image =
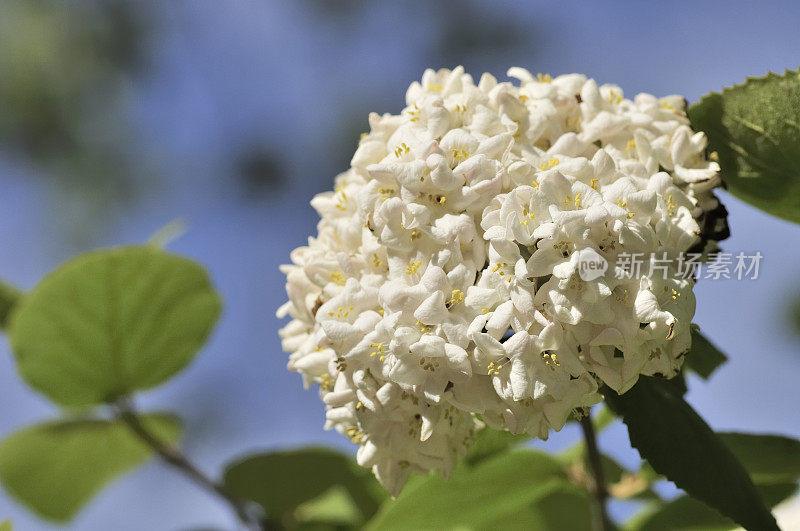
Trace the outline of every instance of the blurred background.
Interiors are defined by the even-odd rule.
[[[788,1],[597,2],[415,1],[378,3],[358,0],[171,1],[167,2],[4,0],[0,5],[0,247],[0,278],[28,289],[62,260],[94,247],[143,241],[175,217],[186,220],[189,231],[169,247],[205,264],[226,301],[226,310],[209,346],[180,378],[142,397],[141,409],[174,409],[187,420],[185,450],[211,473],[236,454],[303,444],[326,444],[353,451],[349,441],[322,430],[323,407],[314,390],[303,391],[299,376],[286,372],[273,312],[286,298],[278,266],[315,231],[317,216],[307,203],[314,194],[331,188],[333,176],[346,169],[370,111],[399,113],[408,84],[427,68],[463,66],[477,78],[486,70],[503,79],[509,65],[552,74],[579,72],[622,86],[626,93],[683,94],[691,103],[707,92],[771,70],[780,72],[800,64],[800,4]],[[715,429],[778,433],[799,437],[800,319],[800,227],[769,216],[723,193],[733,234],[724,244],[725,251],[762,252],[761,277],[753,281],[700,281],[696,323],[730,358],[709,383],[690,377],[689,400]],[[172,471],[153,463],[106,489],[69,527],[74,530],[160,530],[234,527],[227,509]],[[54,417],[54,408],[19,381],[6,342],[0,343],[0,437],[28,423]],[[615,426],[600,436],[601,447],[629,466],[638,466],[638,454],[629,448],[625,427]],[[0,494],[0,519],[11,518],[18,529],[51,529]],[[538,446],[558,451],[578,439],[578,431],[569,426]],[[633,508],[618,502],[611,508],[616,515],[628,515]]]

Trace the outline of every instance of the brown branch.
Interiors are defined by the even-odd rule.
[[[592,522],[594,531],[612,531],[613,527],[607,513],[606,506],[606,502],[608,498],[608,492],[603,471],[601,455],[598,449],[594,427],[590,416],[586,415],[580,421],[586,446],[586,457],[593,477],[592,488]]]
[[[119,400],[116,405],[117,418],[124,422],[135,435],[150,448],[166,463],[180,471],[196,484],[226,502],[245,526],[251,531],[262,531],[266,529],[262,524],[259,517],[254,512],[247,503],[235,497],[221,484],[208,476],[189,460],[182,452],[178,446],[163,440],[143,425],[129,400]]]

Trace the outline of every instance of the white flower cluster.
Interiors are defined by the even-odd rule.
[[[706,135],[690,130],[681,97],[658,98],[645,94],[626,100],[621,89],[575,74],[553,78],[514,68],[508,72],[521,86],[483,75],[478,84],[461,69],[429,71],[409,88],[401,115],[369,115],[371,131],[363,136],[348,171],[337,177],[335,191],[319,194],[311,203],[321,216],[317,236],[291,254],[293,264],[284,266],[289,300],[278,313],[293,319],[281,332],[291,370],[301,373],[306,385],[317,383],[327,410],[327,424],[360,445],[358,459],[395,495],[412,472],[440,471],[446,477],[467,450],[481,421],[492,427],[542,438],[563,427],[571,412],[599,402],[598,385],[605,384],[620,393],[630,388],[641,374],[675,376],[690,345],[690,326],[694,311],[693,280],[674,274],[638,278],[610,273],[587,282],[578,273],[577,252],[589,248],[614,265],[620,252],[675,257],[701,241],[698,219],[720,206],[711,191],[719,183],[717,163],[706,159]]]

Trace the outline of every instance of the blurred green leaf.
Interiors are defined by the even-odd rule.
[[[611,409],[604,405],[601,405],[597,410],[596,414],[593,415],[593,420],[595,431],[599,433],[602,431],[618,419]]]
[[[620,499],[658,499],[658,495],[649,487],[652,479],[638,473],[635,474],[621,465],[614,458],[601,453],[601,464],[609,492],[614,497]],[[585,461],[586,446],[584,442],[579,442],[561,453],[558,457],[569,471],[574,483],[586,484],[588,477],[588,465]]]
[[[607,455],[601,455],[601,462],[610,494],[618,499],[658,499],[659,497],[650,487],[650,483],[646,477],[634,473],[621,465],[611,457]]]
[[[174,241],[184,235],[187,229],[187,226],[185,220],[181,218],[177,218],[156,230],[147,241],[147,244],[157,248],[165,249],[165,248]]]
[[[510,513],[482,527],[481,529],[510,531],[517,530],[564,530],[579,531],[592,529],[591,511],[589,495],[586,490],[566,482],[551,482],[532,503],[518,511]]]
[[[477,432],[474,442],[466,456],[465,460],[469,465],[474,465],[499,453],[506,451],[531,439],[530,435],[524,434],[514,435],[507,431],[494,430],[488,427],[485,427]]]
[[[0,282],[0,329],[6,328],[9,313],[20,297],[21,293],[18,289],[6,283]]]
[[[235,495],[258,503],[264,508],[268,517],[282,521],[293,521],[304,518],[333,518],[349,514],[345,507],[338,515],[331,512],[330,500],[324,497],[336,496],[330,489],[344,489],[357,512],[348,516],[357,516],[355,523],[364,522],[374,514],[386,495],[369,470],[359,467],[352,458],[333,450],[322,448],[303,449],[263,454],[251,456],[227,466],[224,475],[224,485]]]
[[[698,500],[684,495],[660,507],[654,511],[648,511],[635,517],[626,528],[641,531],[671,531],[676,529],[704,531],[719,530],[731,530],[740,526]],[[797,487],[794,483],[759,486],[759,490],[767,505],[773,507],[796,492]]]
[[[771,214],[795,222],[800,222],[800,131],[800,78],[798,71],[786,71],[782,76],[771,72],[760,78],[749,78],[742,84],[723,89],[721,93],[709,93],[687,110],[693,129],[707,133],[710,149],[718,153],[722,177],[731,193]]]
[[[447,482],[439,474],[433,474],[406,487],[396,500],[387,502],[368,524],[366,529],[381,530],[480,528],[523,509],[552,488],[554,483],[562,484],[567,478],[560,461],[542,452],[526,449],[519,449],[497,455],[472,467],[460,465]]]
[[[788,308],[788,324],[789,326],[795,334],[800,334],[800,296],[795,295]]]
[[[695,411],[685,402],[675,386],[660,378],[642,376],[634,388],[619,396],[612,390],[605,388],[606,401],[623,419],[628,428],[631,444],[652,467],[690,495],[716,509],[747,529],[778,529],[774,519],[765,505],[748,474],[736,457]]]
[[[727,356],[716,348],[706,337],[697,330],[693,330],[691,335],[692,337],[692,344],[691,349],[685,359],[686,366],[704,379],[708,379],[715,369],[728,360]]]
[[[754,482],[758,484],[793,482],[800,478],[800,441],[788,437],[776,435],[726,432],[728,433],[719,433],[719,437],[738,459],[750,474]]]
[[[364,517],[353,501],[347,489],[340,485],[335,485],[318,497],[299,505],[294,512],[294,518],[300,522],[309,523],[322,523],[329,525],[356,526],[364,521]]]
[[[33,387],[62,405],[79,406],[111,401],[132,391],[150,388],[164,381],[185,367],[205,342],[220,312],[221,303],[203,267],[190,260],[147,246],[101,249],[76,257],[59,267],[22,298],[10,314],[8,332],[21,376]]]
[[[13,531],[13,526],[11,521],[7,520],[0,522],[0,531]]]
[[[153,454],[122,422],[101,420],[51,421],[28,427],[12,434],[0,443],[0,481],[9,494],[41,517],[58,522],[67,522],[96,494],[111,481],[145,462]],[[175,417],[161,414],[143,415],[142,421],[146,427],[165,440],[174,441],[179,438],[181,430],[180,423]]]

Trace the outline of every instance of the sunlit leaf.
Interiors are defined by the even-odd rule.
[[[480,528],[488,531],[501,529],[505,531],[514,530],[592,530],[592,519],[589,495],[586,490],[566,482],[550,482],[542,491],[540,495],[527,506],[517,511],[512,512]]]
[[[761,78],[749,78],[742,84],[723,89],[721,93],[709,93],[687,110],[693,128],[708,134],[710,150],[717,151],[724,181],[731,193],[771,214],[796,222],[800,222],[800,126],[800,76],[797,71],[787,71],[782,76],[771,72]]]
[[[300,504],[294,511],[294,518],[300,522],[334,524],[349,526],[355,526],[364,522],[364,517],[354,502],[347,489],[341,485],[335,485],[318,497]]]
[[[60,404],[78,406],[110,401],[136,390],[146,389],[159,384],[185,367],[205,342],[220,312],[220,300],[203,268],[190,260],[147,246],[105,249],[79,256],[62,265],[49,275],[16,305],[10,317],[8,332],[21,376],[32,386]]]
[[[520,511],[552,488],[553,483],[562,484],[566,478],[562,464],[555,458],[542,452],[526,449],[521,449],[499,454],[472,467],[460,466],[446,483],[438,474],[432,474],[420,481],[407,485],[397,499],[386,503],[372,521],[368,523],[367,529],[386,531],[393,530],[428,529],[480,528],[508,515]]]
[[[43,518],[59,522],[68,521],[105,486],[116,478],[142,464],[152,455],[152,451],[133,434],[128,427],[118,421],[94,420],[50,422],[27,427],[12,434],[0,443],[0,482],[11,496]],[[147,415],[142,418],[143,425],[166,441],[176,441],[181,433],[180,423],[176,418],[166,415]]]
[[[499,453],[506,451],[531,439],[528,434],[514,435],[507,431],[501,431],[485,427],[477,432],[475,440],[466,457],[465,461],[470,464],[476,464]]]
[[[621,416],[628,429],[631,443],[655,470],[697,499],[716,509],[721,513],[748,529],[779,529],[745,469],[722,441],[684,400],[675,386],[660,378],[642,376],[637,384],[623,395],[617,395],[612,389],[604,389],[607,403]]]

